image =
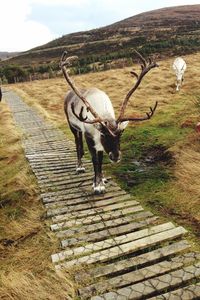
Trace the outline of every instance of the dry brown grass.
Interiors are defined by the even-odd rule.
[[[45,211],[38,196],[38,191],[35,179],[25,159],[20,140],[20,134],[16,130],[15,126],[12,120],[12,116],[5,103],[1,103],[0,134],[0,201],[0,299],[30,300],[63,299],[74,299],[74,289],[71,282],[70,277],[67,273],[60,274],[56,274],[50,259],[51,254],[58,250],[58,241],[54,240],[49,230],[49,225],[45,223],[44,218]]]
[[[175,76],[171,67],[173,59],[162,61],[159,62],[160,67],[151,71],[143,81],[141,86],[136,92],[132,100],[127,109],[130,113],[135,112],[139,113],[149,107],[155,99],[159,101],[159,106],[158,111],[164,111],[171,110],[176,103],[179,103],[180,99],[189,93],[192,97],[192,88],[196,92],[200,89],[198,76],[196,76],[200,71],[200,67],[198,64],[200,54],[196,54],[185,57],[188,64],[188,69],[186,73],[184,87],[180,93],[175,93],[175,88],[174,84],[175,80]],[[55,120],[60,124],[65,123],[65,117],[63,111],[63,100],[68,88],[64,78],[56,78],[53,79],[23,83],[12,86],[23,98],[38,109],[44,109],[43,113],[48,113],[51,120]],[[129,72],[132,68],[126,68],[124,69],[112,70],[96,73],[91,73],[74,77],[77,86],[85,88],[93,86],[97,87],[105,91],[110,97],[117,112],[120,104],[132,83],[133,79],[130,78]],[[140,69],[137,64],[134,69]]]
[[[178,181],[176,184],[180,187],[183,192],[180,196],[180,206],[182,206],[183,212],[189,212],[191,216],[193,216],[200,224],[200,202],[199,204],[200,196],[200,147],[199,143],[200,137],[198,140],[193,142],[190,146],[186,146],[183,150],[182,148],[178,154],[177,154],[175,174]],[[196,142],[199,146],[199,150],[195,149],[195,144]]]
[[[159,100],[159,104],[156,115],[151,121],[152,125],[165,126],[173,124],[174,128],[178,130],[187,127],[191,129],[191,133],[185,141],[174,142],[170,149],[175,154],[176,160],[176,164],[174,172],[176,179],[170,189],[177,191],[173,193],[174,198],[167,205],[174,207],[182,214],[188,215],[188,220],[191,218],[200,223],[200,190],[199,186],[200,170],[200,156],[199,135],[194,131],[195,124],[200,118],[200,112],[195,105],[195,100],[200,94],[200,53],[189,55],[184,57],[188,65],[182,90],[178,93],[175,92],[175,76],[171,67],[174,59],[169,59],[158,62],[160,67],[151,71],[143,81],[141,86],[137,91],[127,109],[128,114],[134,113],[137,115],[147,110],[149,106],[153,104],[155,100]],[[25,100],[42,112],[45,112],[46,116],[60,127],[65,128],[66,122],[63,110],[63,100],[68,88],[67,84],[63,78],[31,82],[12,86]],[[76,82],[77,86],[86,87],[95,86],[105,91],[110,97],[117,112],[121,102],[131,85],[131,78],[129,75],[130,68],[124,68],[126,69],[114,70],[98,73],[92,73],[74,77]],[[162,139],[162,143],[168,145],[168,137]]]
[[[23,270],[21,272],[17,271],[13,271],[9,273],[3,273],[1,277],[1,281],[3,288],[0,287],[0,291],[1,299],[10,300],[28,300],[26,299],[36,300],[40,299],[44,300],[49,299],[47,300],[64,299],[73,299],[67,295],[69,295],[69,289],[73,289],[71,282],[66,280],[67,274],[55,274],[54,270],[36,276],[33,272],[30,272]]]

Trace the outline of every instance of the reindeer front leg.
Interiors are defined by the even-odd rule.
[[[105,192],[105,185],[103,181],[102,168],[103,155],[103,151],[97,151],[95,147],[95,144],[92,138],[88,136],[86,136],[86,141],[90,152],[92,157],[93,166],[94,172],[93,187],[95,195],[96,194],[100,194]]]
[[[179,79],[178,81],[177,79],[176,86],[176,91],[179,91],[180,83]]]
[[[92,156],[93,166],[95,174],[94,179],[93,186],[95,194],[100,194],[105,192],[105,186],[103,180],[102,169],[103,151],[94,151],[93,155]]]

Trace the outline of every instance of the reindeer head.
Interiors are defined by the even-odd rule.
[[[74,115],[78,120],[87,124],[93,124],[100,134],[101,143],[106,153],[108,154],[111,161],[116,162],[120,160],[120,138],[124,130],[130,121],[141,121],[150,119],[153,115],[155,111],[157,106],[157,101],[152,109],[150,106],[150,111],[146,113],[145,117],[136,118],[131,116],[129,117],[124,117],[124,113],[129,100],[132,95],[140,84],[144,76],[153,68],[159,66],[154,62],[152,62],[149,58],[148,62],[136,51],[135,51],[139,58],[141,62],[141,71],[138,75],[135,71],[131,71],[131,75],[136,79],[136,81],[132,88],[131,88],[122,102],[120,109],[119,117],[116,120],[114,119],[107,118],[107,116],[100,116],[93,108],[88,101],[77,88],[69,76],[66,66],[70,66],[73,60],[78,58],[75,56],[67,58],[67,54],[65,51],[62,56],[60,65],[62,69],[64,75],[68,83],[77,96],[81,99],[84,104],[79,112],[75,111],[74,103],[71,104],[71,108]],[[89,119],[88,116],[82,116],[86,107],[86,112],[89,112],[93,119]]]
[[[100,137],[101,143],[105,151],[109,156],[111,162],[119,162],[121,158],[120,145],[120,139],[123,132],[125,128],[128,124],[128,122],[118,123],[114,120],[106,120],[102,123],[99,123],[95,125],[96,129],[101,133]]]

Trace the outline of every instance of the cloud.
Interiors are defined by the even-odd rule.
[[[50,5],[53,6],[79,6],[84,4],[91,3],[91,0],[29,0],[30,3],[35,4],[45,5],[50,6]]]
[[[0,20],[0,35],[1,39],[0,44],[0,51],[22,51],[27,50],[34,47],[47,42],[51,40],[55,37],[48,27],[41,23],[29,19],[31,12],[31,6],[29,1],[25,0],[20,0],[16,1],[10,0],[0,0],[1,13]]]
[[[142,0],[138,1],[134,0],[0,0],[0,51],[23,51],[44,44],[57,37],[69,33],[79,31],[92,29],[110,24],[132,16],[142,12],[163,7],[190,4],[198,4],[199,0],[164,0],[161,2]]]

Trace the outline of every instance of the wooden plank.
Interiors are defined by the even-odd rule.
[[[46,188],[51,188],[53,186],[61,186],[65,185],[68,186],[73,186],[72,184],[76,185],[88,181],[93,182],[93,177],[94,176],[85,174],[85,177],[81,177],[77,176],[76,178],[70,178],[70,175],[66,180],[65,178],[58,180],[51,181],[50,179],[48,183],[41,181],[43,180],[38,180],[39,185],[40,185]]]
[[[165,223],[160,225],[158,225],[134,232],[107,239],[99,242],[89,244],[85,244],[87,245],[76,248],[74,248],[52,255],[52,260],[54,263],[57,262],[62,261],[69,257],[70,256],[85,255],[90,252],[97,251],[113,247],[117,245],[122,245],[140,239],[147,237],[149,237],[158,233],[167,231],[168,230],[174,229],[174,225],[170,222],[169,223]]]
[[[46,166],[59,165],[61,162],[61,164],[65,164],[71,166],[69,165],[73,166],[76,165],[76,160],[73,161],[67,158],[64,158],[64,157],[61,159],[55,157],[55,160],[50,160],[44,157],[43,158],[41,157],[39,161],[36,164],[35,160],[33,163],[33,160],[28,159],[30,164],[37,167]],[[89,162],[85,162],[86,164],[91,163]]]
[[[49,183],[45,183],[42,181],[41,180],[38,182],[40,186],[42,186],[47,189],[51,189],[52,186],[62,187],[63,186],[70,187],[68,186],[75,187],[82,184],[90,182],[90,186],[93,182],[93,176],[85,174],[85,175],[84,179],[83,177],[79,178],[77,175],[77,178],[70,178],[71,176],[69,175],[68,179],[62,179],[57,181],[53,181],[49,180]]]
[[[59,174],[52,174],[51,172],[43,175],[38,175],[38,180],[47,182],[50,182],[51,180],[56,181],[56,180],[60,181],[60,180],[72,178],[73,179],[77,177],[77,173],[73,172],[65,173],[66,172]],[[93,173],[89,170],[88,170],[84,173],[80,174],[79,173],[80,177],[84,175],[91,175],[92,177]]]
[[[89,197],[87,196],[82,195],[82,193],[79,193],[79,197],[73,198],[72,196],[72,198],[68,195],[66,196],[68,196],[66,200],[64,200],[65,197],[58,198],[53,202],[47,203],[46,204],[44,200],[45,206],[47,208],[52,208],[63,207],[63,206],[79,204],[84,203],[90,201],[96,201],[96,202],[104,200],[104,201],[108,199],[113,198],[119,199],[123,196],[128,195],[125,191],[121,190],[119,190],[116,192],[114,191],[113,193],[109,192],[111,193],[106,192],[105,194],[98,195],[97,194],[95,198],[94,196],[93,198],[94,194]],[[77,194],[76,195],[77,197]]]
[[[45,171],[45,172],[49,171],[53,171],[66,170],[66,171],[69,170],[76,168],[76,163],[73,164],[75,165],[67,165],[63,164],[63,165],[47,167],[45,165],[44,167],[40,166],[31,166],[33,170],[38,172],[39,174]],[[85,163],[84,166],[91,166],[91,164],[89,163]]]
[[[133,257],[127,258],[110,263],[91,267],[87,269],[86,268],[82,271],[79,272],[76,276],[76,280],[81,283],[82,281],[85,282],[85,278],[97,278],[109,275],[109,276],[119,274],[123,271],[124,272],[134,268],[136,269],[144,266],[151,263],[152,264],[162,259],[168,258],[173,255],[177,254],[188,249],[191,245],[185,240],[181,240],[181,241],[170,244],[148,252],[143,254],[138,255]]]
[[[40,188],[42,192],[60,191],[64,190],[67,194],[68,192],[68,190],[76,190],[80,188],[86,187],[90,187],[92,190],[92,186],[93,182],[92,177],[90,180],[82,181],[74,183],[70,183],[57,185],[58,184],[52,184],[52,186],[48,186],[46,187],[45,185],[39,184]]]
[[[99,221],[101,225],[101,222],[105,222],[108,220],[114,220],[118,218],[121,220],[127,217],[129,218],[130,217],[132,221],[146,218],[151,217],[154,215],[150,212],[146,211],[144,211],[137,213],[132,212],[130,208],[126,209],[127,208],[124,209],[115,211],[107,213],[99,213],[98,215],[85,217],[76,219],[72,219],[67,221],[54,224],[51,225],[51,230],[54,231],[62,230],[65,228],[67,228],[81,226],[99,223]]]
[[[120,210],[124,208],[130,208],[132,212],[136,212],[143,211],[143,207],[139,205],[138,206],[132,205],[131,201],[127,201],[129,202],[119,203],[99,208],[93,209],[89,209],[82,211],[72,211],[66,214],[56,216],[52,217],[52,220],[54,223],[66,220],[68,220],[71,218],[81,218],[90,216],[94,215],[98,215],[100,213],[117,210],[120,209]]]
[[[49,145],[48,143],[49,141],[52,145],[53,141],[50,142],[49,139],[42,139],[35,141],[36,140],[32,138],[32,139],[29,138],[24,141],[24,142],[27,147],[27,148],[31,148],[32,145],[38,146],[42,145]],[[65,155],[66,155],[67,150],[74,152],[75,151],[75,147],[71,146],[69,146],[68,142],[65,141],[67,140],[60,140],[59,143],[62,144],[63,148],[59,151],[60,154]],[[29,157],[34,159],[39,157],[43,154],[41,153],[28,153]],[[56,152],[51,150],[53,149],[49,149],[49,152],[47,152],[47,156],[48,154],[50,158],[50,152],[52,156],[53,155],[55,155],[52,153]],[[58,141],[55,142],[58,143]]]
[[[155,297],[147,298],[150,300],[185,300],[200,299],[200,283],[198,282],[199,283],[189,285],[173,291],[159,295]]]
[[[56,147],[53,146],[53,148],[48,142],[42,146],[34,144],[30,145],[30,146],[25,143],[23,143],[23,144],[26,149],[26,157],[31,160],[39,159],[49,157],[47,158],[53,157],[51,158],[61,157],[65,157],[66,160],[66,153],[67,149],[65,150],[59,147],[60,148],[52,149]],[[41,149],[41,151],[38,150]],[[51,152],[51,156],[50,154]]]
[[[116,192],[122,191],[121,188],[113,184],[109,184],[111,185],[106,185],[106,193],[104,194],[95,195],[93,190],[88,191],[79,189],[78,192],[76,189],[75,193],[73,188],[72,190],[67,192],[65,191],[50,192],[42,193],[41,195],[44,203],[49,203],[58,201],[62,201],[72,199],[81,198],[79,197],[94,199],[94,200],[98,198],[99,199],[103,199],[109,194],[110,196],[113,191],[114,195]]]
[[[186,255],[179,256],[174,260],[172,257],[170,261],[165,260],[138,270],[136,270],[111,278],[101,281],[79,289],[79,292],[81,296],[81,299],[87,299],[92,296],[102,294],[116,288],[120,288],[126,286],[131,285],[134,283],[146,280],[150,278],[174,271],[183,267],[187,264],[193,264],[196,262],[196,258],[193,254],[188,257],[188,254],[184,254]]]
[[[76,225],[68,226],[68,228],[63,230],[63,229],[56,232],[57,237],[62,238],[67,236],[67,238],[68,238],[75,235],[86,233],[98,232],[100,233],[102,229],[109,229],[117,227],[119,229],[120,226],[127,225],[127,224],[133,226],[132,223],[138,224],[138,218],[140,221],[141,217],[140,214],[131,214],[133,215],[123,216],[122,215],[118,218],[111,218],[111,217],[107,220],[103,221],[100,216],[99,221],[94,222],[86,223],[79,222],[78,227],[76,223]],[[153,218],[157,219],[157,216]],[[146,219],[141,221],[146,221]],[[144,218],[148,218],[147,216]],[[149,216],[152,217],[152,216],[153,215]]]
[[[90,178],[92,178],[94,174],[93,172],[89,172],[85,173],[81,173],[77,175],[76,173],[75,175],[67,174],[60,175],[54,176],[56,175],[49,177],[40,177],[38,180],[41,184],[56,183],[60,184],[59,183],[66,180],[66,181],[75,180],[79,181],[85,178],[85,177]]]
[[[182,269],[171,272],[142,282],[119,289],[115,292],[110,292],[105,294],[101,296],[95,296],[90,299],[93,300],[106,300],[117,299],[115,300],[127,299],[131,300],[138,299],[144,299],[144,297],[150,296],[155,293],[158,293],[167,289],[171,289],[179,287],[181,285],[186,284],[190,281],[200,277],[200,263],[196,263],[196,264],[182,268]]]
[[[131,205],[136,205],[140,204],[136,201],[131,199],[130,195],[127,194],[119,197],[115,197],[110,199],[96,201],[92,201],[89,199],[84,203],[72,205],[75,204],[71,201],[69,201],[69,203],[67,206],[59,208],[51,209],[50,208],[47,212],[47,216],[49,217],[63,214],[73,211],[83,210],[91,208],[97,208],[115,204],[116,203],[122,204],[126,202],[131,202]]]
[[[73,164],[74,166],[75,161],[73,162],[69,160],[71,159],[64,157],[61,158],[54,156],[54,159],[50,159],[45,157],[40,157],[40,159],[32,159],[28,158],[29,162],[34,166],[40,166],[44,165],[47,166],[56,165],[60,163],[65,164]]]
[[[154,223],[158,218],[157,217],[153,217],[148,219],[144,221],[137,222],[119,226],[114,226],[116,227],[110,228],[106,227],[104,230],[97,231],[90,233],[84,234],[82,233],[82,229],[80,226],[80,232],[78,227],[74,232],[73,230],[69,230],[72,234],[70,235],[74,237],[71,237],[71,239],[69,234],[67,239],[61,241],[61,245],[63,249],[64,248],[71,246],[76,246],[76,247],[83,243],[90,242],[94,242],[99,241],[110,238],[112,236],[117,236],[123,234],[130,234],[128,233],[135,231],[133,230],[138,230],[149,225]],[[59,236],[59,234],[56,235]],[[113,220],[112,221],[114,224]]]
[[[120,191],[117,192],[119,193],[117,196],[117,193],[113,193],[113,197],[97,198],[91,197],[94,195],[89,196],[85,195],[81,198],[81,194],[79,194],[79,197],[75,197],[78,195],[74,194],[69,194],[72,196],[70,197],[66,197],[66,198],[70,200],[65,200],[65,197],[52,198],[54,201],[45,203],[47,201],[43,201],[45,204],[46,207],[53,210],[58,209],[64,209],[68,206],[72,206],[80,204],[80,205],[90,203],[94,207],[99,206],[103,206],[107,204],[113,203],[113,204],[124,200],[127,199],[131,199],[129,195]],[[110,200],[113,199],[113,201]],[[105,195],[108,193],[104,194]],[[100,204],[95,204],[98,203]]]
[[[182,227],[177,227],[164,232],[163,232],[143,238],[124,244],[107,249],[103,250],[99,250],[98,252],[94,253],[64,262],[56,266],[56,269],[59,269],[63,267],[68,268],[81,264],[88,264],[102,262],[134,252],[143,249],[148,248],[153,245],[170,240],[170,239],[174,239],[179,237],[186,233],[186,230]],[[53,257],[53,261],[59,261],[60,257],[54,256]]]
[[[74,155],[69,157],[69,156],[64,159],[60,160],[56,159],[51,161],[47,160],[43,160],[45,159],[39,161],[31,160],[29,159],[30,164],[35,168],[51,167],[63,165],[76,165],[76,156]],[[86,162],[89,163],[91,162]],[[73,162],[72,160],[73,158]]]
[[[50,160],[54,160],[54,158],[64,158],[65,160],[66,156],[66,153],[65,152],[61,153],[59,152],[57,153],[53,152],[49,151],[51,152],[46,152],[45,154],[43,153],[27,154],[27,153],[25,154],[27,158],[31,160],[31,159],[34,160],[39,160],[44,158]],[[69,151],[69,147],[68,149],[65,150],[68,151]]]
[[[35,170],[44,171],[57,170],[64,169],[62,170],[66,169],[65,170],[73,168],[73,167],[77,165],[76,164],[74,161],[74,165],[69,165],[61,163],[60,164],[52,165],[41,165],[43,164],[39,165],[41,166],[35,165],[31,163],[31,167]]]
[[[76,173],[76,168],[74,167],[70,168],[66,169],[68,170],[64,169],[59,169],[45,170],[33,169],[33,171],[36,175],[37,176],[45,176],[47,174],[64,174],[68,173],[72,174]],[[90,167],[87,167],[87,171],[89,168],[91,172],[91,170]]]
[[[33,170],[33,171],[36,175],[37,178],[43,178],[45,176],[60,176],[65,175],[63,176],[70,175],[74,176],[76,174],[77,176],[76,169],[77,168],[72,168],[72,169],[65,171],[67,170],[57,170],[43,171],[39,172],[41,171]],[[87,166],[85,174],[86,173],[91,172],[91,168]]]

